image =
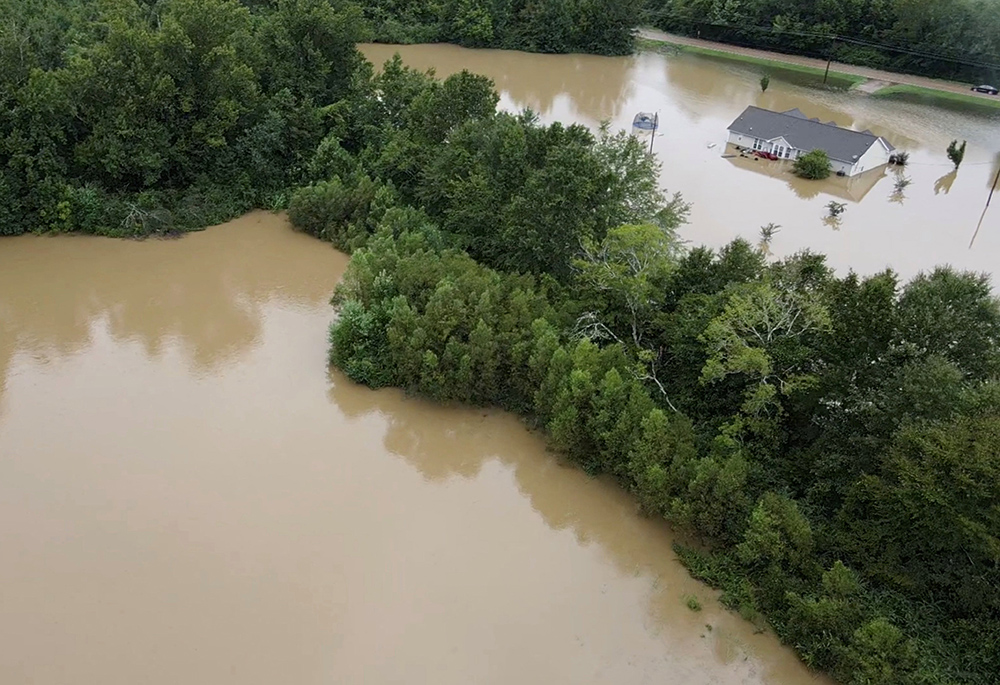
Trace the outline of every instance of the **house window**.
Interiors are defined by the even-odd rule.
[[[755,138],[752,146],[754,150],[759,150],[763,149],[764,145],[764,141],[763,141],[759,139]]]

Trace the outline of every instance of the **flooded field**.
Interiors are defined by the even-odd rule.
[[[690,579],[675,558],[666,526],[638,517],[631,498],[609,483],[593,480],[545,451],[543,441],[508,414],[436,406],[389,391],[372,392],[327,369],[325,333],[332,314],[327,301],[348,260],[329,246],[292,231],[281,216],[259,213],[176,240],[123,241],[75,236],[6,238],[0,244],[0,682],[6,685],[327,684],[331,683],[546,684],[802,685],[820,682],[770,635],[719,608],[712,591]],[[694,613],[684,604],[688,595],[698,597],[705,609]]]
[[[712,591],[689,578],[675,558],[666,526],[637,516],[632,499],[609,482],[591,479],[545,450],[543,440],[503,413],[431,405],[392,391],[370,392],[327,370],[325,333],[332,315],[328,300],[348,261],[344,254],[291,230],[282,216],[258,213],[178,240],[119,241],[77,236],[6,238],[0,245],[0,683],[46,685],[349,683],[794,685],[823,683],[772,637],[720,608]],[[776,78],[761,94],[758,70],[690,55],[633,57],[547,56],[435,46],[364,46],[365,55],[379,64],[398,50],[408,64],[448,74],[464,68],[493,77],[507,109],[533,108],[544,119],[628,127],[636,111],[659,112],[662,130],[652,143],[663,164],[662,184],[694,204],[685,239],[718,247],[739,235],[756,243],[762,224],[780,224],[770,246],[775,257],[807,248],[826,253],[834,267],[872,273],[889,265],[908,276],[939,263],[992,272],[1000,246],[1000,206],[988,212],[970,249],[990,184],[1000,165],[1000,121],[994,116],[944,110]],[[796,180],[782,164],[726,156],[726,127],[748,104],[790,110],[878,133],[911,154],[910,186],[897,195],[891,170],[817,183]],[[943,151],[953,137],[970,142],[965,162],[956,174]],[[830,200],[848,204],[839,222],[823,218]],[[689,596],[701,601],[700,613],[686,608]]]
[[[695,244],[722,245],[740,235],[756,243],[762,226],[773,222],[781,227],[770,244],[777,258],[806,248],[827,254],[834,268],[869,273],[891,266],[906,277],[946,262],[963,269],[994,272],[1000,262],[1000,195],[994,202],[972,244],[993,178],[1000,169],[1000,114],[950,110],[851,91],[814,87],[814,77],[775,72],[767,92],[760,92],[760,68],[684,53],[672,56],[649,53],[623,58],[570,55],[541,55],[489,50],[470,50],[448,45],[393,46],[365,45],[362,52],[378,65],[398,51],[409,66],[435,69],[442,77],[465,68],[495,80],[503,107],[514,110],[532,108],[545,121],[581,122],[593,127],[608,119],[615,128],[627,128],[638,111],[659,112],[661,131],[652,144],[663,165],[662,185],[670,191],[679,191],[694,207],[683,237]],[[903,173],[913,181],[901,194],[895,191],[895,172],[890,170],[819,182],[802,181],[793,176],[787,163],[724,158],[727,128],[748,104],[781,111],[797,107],[812,117],[884,136],[896,147],[910,153],[910,162]],[[968,140],[966,158],[957,173],[945,153],[950,140]],[[826,206],[831,200],[848,204],[838,222],[828,221]]]

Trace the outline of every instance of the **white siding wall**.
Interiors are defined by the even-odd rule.
[[[853,175],[888,164],[890,154],[880,142],[876,141],[869,149],[866,153],[859,158],[850,174]]]
[[[747,136],[730,131],[728,141],[731,144],[750,149],[753,149],[755,139],[751,136]],[[763,141],[761,149],[772,152],[778,143],[790,149],[791,153],[789,159],[796,159],[800,151],[789,147],[782,137],[773,143]]]
[[[836,174],[842,171],[845,174],[849,176],[854,174],[852,174],[853,165],[848,163],[835,160],[831,160],[832,173]]]
[[[729,131],[729,143],[743,147],[751,147],[754,139],[751,137],[744,136],[735,132]]]

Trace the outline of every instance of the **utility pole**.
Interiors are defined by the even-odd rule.
[[[833,48],[835,44],[835,39],[833,39],[828,50],[828,59],[824,75],[823,84],[826,85],[832,59],[833,53]]]
[[[990,206],[990,202],[998,184],[998,181],[1000,181],[1000,167],[998,167],[997,173],[994,179],[988,198],[986,203],[986,207]]]
[[[977,237],[994,193],[1000,180],[1000,168],[998,168],[997,173],[994,178],[984,209],[971,240],[970,239],[969,249],[971,249]]]
[[[656,112],[654,116],[654,120],[653,127],[650,138],[650,143],[649,154],[652,155],[653,151],[653,144],[656,133],[658,129],[658,112]]]

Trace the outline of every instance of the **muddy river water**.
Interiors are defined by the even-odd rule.
[[[501,106],[513,110],[531,108],[545,121],[581,122],[592,127],[607,119],[615,129],[629,128],[637,111],[659,112],[662,130],[652,145],[663,166],[662,185],[670,191],[678,191],[693,204],[690,223],[682,235],[694,244],[723,245],[739,235],[757,243],[761,226],[774,222],[781,227],[771,240],[770,251],[778,258],[806,248],[829,255],[829,263],[840,271],[876,272],[891,266],[906,278],[944,262],[968,270],[993,272],[1000,267],[1000,196],[996,197],[970,248],[990,187],[1000,167],[1000,108],[982,113],[954,111],[855,92],[813,87],[814,78],[776,73],[764,94],[759,87],[761,68],[687,54],[668,56],[650,53],[624,58],[572,55],[534,55],[507,51],[471,50],[446,45],[391,46],[367,44],[362,51],[378,66],[398,51],[409,66],[435,69],[441,77],[466,68],[493,78],[501,95]],[[802,181],[791,175],[788,164],[724,158],[728,126],[749,104],[780,111],[798,107],[809,116],[885,136],[896,148],[910,152],[910,163],[904,173],[912,182],[901,194],[896,193],[894,171],[867,173],[850,181],[834,178],[824,182]],[[945,153],[950,140],[968,140],[967,156],[956,174]],[[830,200],[848,205],[839,222],[824,221]]]
[[[6,685],[211,685],[372,683],[625,685],[643,683],[803,685],[820,682],[771,636],[719,608],[713,592],[690,579],[675,558],[666,526],[638,517],[627,495],[558,461],[537,436],[503,413],[435,406],[392,391],[370,392],[327,370],[325,332],[332,315],[327,301],[348,260],[328,246],[291,230],[280,215],[256,213],[181,239],[135,242],[71,236],[7,238],[0,243],[0,681]],[[693,594],[705,607],[694,613],[684,603]]]
[[[543,441],[506,414],[431,405],[392,391],[370,392],[327,370],[325,331],[332,315],[327,301],[347,262],[346,256],[291,230],[281,216],[257,213],[179,240],[131,242],[79,237],[24,237],[0,240],[0,683],[7,685],[211,685],[373,683],[791,685],[820,682],[770,635],[720,609],[711,591],[690,579],[675,559],[666,526],[637,516],[628,497],[608,482],[593,480],[546,452]],[[972,250],[969,245],[999,161],[1000,125],[994,116],[951,112],[773,79],[762,95],[755,70],[688,56],[643,55],[619,59],[471,51],[447,46],[399,47],[406,62],[446,74],[465,68],[492,76],[508,109],[533,108],[545,119],[627,126],[638,110],[658,111],[665,127],[653,144],[664,165],[662,183],[694,203],[686,239],[720,246],[739,234],[755,241],[761,224],[780,223],[770,248],[778,256],[807,247],[827,253],[834,267],[869,272],[891,265],[907,276],[942,262],[991,272],[1000,260],[1000,206],[985,217]],[[816,184],[794,181],[783,166],[722,157],[726,126],[748,104],[788,109],[874,131],[911,153],[910,187],[894,198],[892,173]],[[951,138],[969,139],[969,154],[954,174],[943,152]],[[833,198],[849,205],[839,225],[823,221],[823,206]],[[365,54],[380,63],[398,48],[366,45]],[[699,613],[686,608],[691,595],[705,607]]]

